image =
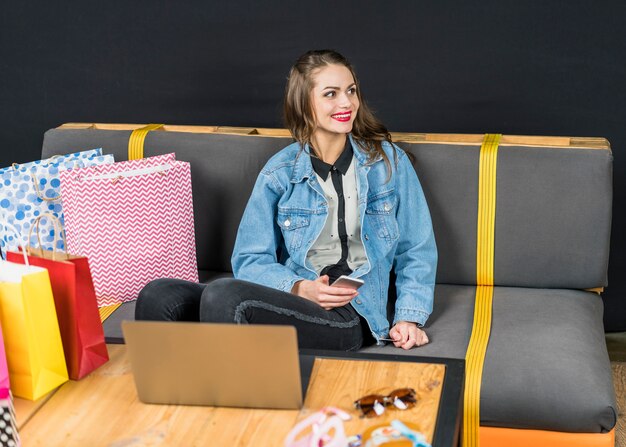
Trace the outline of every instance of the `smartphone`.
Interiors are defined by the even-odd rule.
[[[364,284],[364,281],[358,278],[355,278],[344,275],[342,275],[330,285],[333,286],[353,289],[356,290]]]

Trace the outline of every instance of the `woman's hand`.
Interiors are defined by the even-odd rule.
[[[400,347],[407,350],[415,346],[421,346],[427,344],[429,341],[425,332],[421,329],[417,327],[416,323],[403,321],[399,321],[393,326],[389,332],[389,335],[396,347]]]
[[[328,275],[323,275],[313,281],[309,280],[301,280],[294,284],[291,293],[312,301],[318,304],[326,310],[347,305],[352,299],[358,295],[357,291],[349,288],[333,287],[329,285],[329,279]]]

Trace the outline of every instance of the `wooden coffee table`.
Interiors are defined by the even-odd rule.
[[[138,400],[125,345],[108,345],[110,361],[80,381],[70,381],[37,402],[31,402],[16,398],[15,403],[20,435],[23,446],[100,446],[125,447],[166,445],[195,446],[282,446],[284,438],[295,423],[324,406],[331,405],[345,409],[354,417],[344,425],[348,434],[362,433],[369,427],[398,419],[416,424],[435,447],[458,446],[460,419],[462,412],[464,360],[348,353],[329,351],[302,351],[302,362],[314,362],[304,406],[301,410],[277,410],[158,405],[144,404]],[[354,400],[367,394],[387,394],[396,388],[414,387],[420,399],[415,407],[405,411],[389,410],[378,418],[362,419],[352,405]]]

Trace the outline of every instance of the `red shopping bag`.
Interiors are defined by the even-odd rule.
[[[48,269],[68,372],[69,378],[78,380],[108,361],[108,353],[105,342],[103,327],[100,319],[94,287],[87,258],[54,251],[36,250],[27,248],[29,265],[39,266]],[[18,263],[24,263],[23,253],[8,251],[6,260]],[[55,235],[62,234],[56,217],[50,214],[45,213],[37,219],[51,219],[55,224]]]

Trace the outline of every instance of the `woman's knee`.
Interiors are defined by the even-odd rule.
[[[199,306],[200,296],[205,285],[180,280],[165,278],[152,280],[141,290],[137,299],[135,314],[135,319],[140,320],[181,321],[198,321],[199,317]]]
[[[246,299],[245,286],[245,282],[231,278],[220,278],[209,283],[203,291],[200,304],[200,320],[210,322],[234,322],[234,317],[237,307],[242,301]]]
[[[239,281],[232,278],[219,278],[207,284],[205,288],[202,293],[202,302],[222,301],[232,295],[234,288]]]

